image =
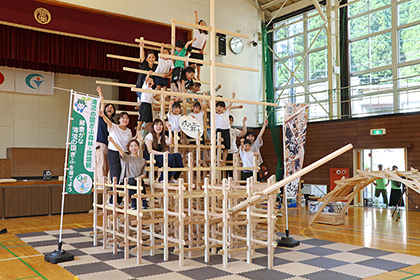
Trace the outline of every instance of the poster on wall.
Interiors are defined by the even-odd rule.
[[[71,102],[72,110],[72,117],[69,134],[67,173],[67,183],[66,192],[69,194],[89,194],[92,188],[94,173],[95,156],[98,110],[100,105],[99,100],[100,99],[74,93],[73,102]]]
[[[285,113],[283,129],[284,164],[285,178],[302,169],[304,158],[304,151],[306,140],[307,120],[309,107],[307,105],[299,104],[286,103],[285,108]],[[288,198],[293,198],[297,195],[300,178],[298,178],[285,186]]]
[[[49,95],[54,95],[54,73],[38,71],[28,70],[16,69],[14,70],[15,82],[15,92],[30,94]]]
[[[6,91],[11,92],[15,91],[14,76],[14,70],[6,68],[0,68],[0,91]]]

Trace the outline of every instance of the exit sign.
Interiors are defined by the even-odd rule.
[[[386,129],[384,128],[380,128],[382,129],[371,129],[370,131],[370,135],[375,135],[373,136],[381,135],[385,135],[386,133]]]

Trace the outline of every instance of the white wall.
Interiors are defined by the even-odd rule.
[[[54,95],[34,95],[0,91],[0,158],[6,158],[6,147],[36,147],[65,148],[65,142],[67,130],[67,122],[69,106],[69,92],[55,89]],[[86,93],[96,94],[96,86],[95,82],[97,78],[75,75],[55,74],[55,87],[70,89]],[[110,99],[118,99],[118,89],[104,86],[103,90],[105,98]]]
[[[195,22],[194,11],[197,10],[199,19],[204,19],[209,26],[210,11],[209,10],[209,0],[93,0],[64,0],[60,1],[86,7],[135,17],[170,24],[171,17],[184,21],[191,22]],[[220,62],[256,68],[261,70],[261,46],[254,47],[249,44],[252,40],[258,40],[258,32],[260,29],[260,15],[252,0],[216,0],[216,28],[248,35],[251,39],[243,39],[244,45],[244,51],[238,55],[234,55],[228,48],[226,57],[217,57],[216,60]],[[219,93],[225,96],[230,97],[233,91],[237,93],[237,98],[252,100],[261,100],[261,85],[262,75],[260,71],[259,73],[228,69],[217,67],[216,80],[217,84],[222,84],[222,89]],[[249,126],[257,126],[257,106],[253,105],[244,105],[244,109],[234,111],[235,125],[241,125],[243,116],[247,116]],[[203,66],[201,80],[210,81],[209,67]],[[170,38],[162,38],[162,41],[170,42]],[[228,45],[232,36],[227,36]],[[209,44],[207,44],[206,51],[209,54]],[[208,86],[203,85],[203,89],[207,90]],[[209,60],[209,55],[204,57]],[[140,37],[141,33],[136,36]]]

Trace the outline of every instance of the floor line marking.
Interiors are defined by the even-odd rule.
[[[45,280],[49,280],[40,273],[36,270],[30,265],[23,260],[10,250],[7,248],[0,242],[0,246],[6,248],[7,251],[13,255],[24,264],[33,271],[37,274],[42,278]]]
[[[5,246],[4,248],[0,248],[0,251],[2,249],[13,248],[26,247],[31,245],[25,244],[27,245],[22,245],[7,247]]]
[[[15,280],[21,280],[26,279],[39,277],[37,274],[36,276],[32,276],[20,278],[14,279]]]
[[[18,258],[29,258],[33,257],[44,256],[43,254],[39,254],[35,255],[26,256],[16,257]],[[14,258],[0,259],[0,263],[2,261],[6,261],[15,260],[16,258],[15,256]]]

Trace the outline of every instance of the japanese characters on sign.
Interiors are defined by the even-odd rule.
[[[99,101],[97,98],[87,97],[78,94],[74,94],[74,100],[71,105],[73,108],[69,142],[67,172],[67,186],[66,191],[70,194],[86,194],[90,193],[92,186],[95,157],[98,107]]]

